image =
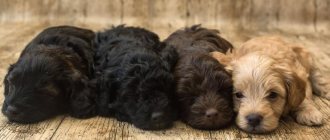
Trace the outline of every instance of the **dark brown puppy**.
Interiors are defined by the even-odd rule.
[[[96,114],[95,101],[96,95],[90,86],[89,81],[93,76],[93,61],[94,50],[92,41],[95,35],[93,31],[76,27],[66,26],[59,26],[45,29],[28,44],[21,54],[17,62],[10,66],[4,80],[4,92],[5,98],[2,109],[3,114],[11,121],[21,123],[31,123],[41,121],[59,114],[68,112],[72,116],[82,118],[90,117]]]
[[[170,35],[165,41],[167,43],[174,46],[177,50],[180,57],[175,70],[175,76],[177,84],[177,92],[176,94],[178,102],[180,106],[180,115],[182,120],[193,127],[201,129],[217,129],[225,126],[231,122],[233,115],[232,100],[231,96],[232,88],[232,83],[231,76],[225,71],[224,66],[218,63],[214,58],[209,55],[209,52],[216,51],[221,52],[225,52],[233,48],[229,42],[219,36],[217,30],[210,30],[196,25],[183,30],[179,30]]]

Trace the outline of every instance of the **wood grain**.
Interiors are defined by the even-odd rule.
[[[89,139],[127,139],[131,140],[146,139],[173,139],[177,140],[196,139],[280,139],[328,139],[330,136],[330,101],[315,96],[316,103],[325,117],[325,125],[318,127],[312,127],[302,126],[296,123],[289,117],[282,120],[280,126],[275,132],[265,135],[260,135],[248,134],[240,130],[234,125],[226,129],[215,131],[203,131],[193,129],[180,122],[176,122],[173,128],[162,131],[144,131],[136,128],[129,123],[119,122],[112,118],[97,117],[85,120],[77,119],[64,115],[40,123],[28,125],[22,125],[8,122],[4,116],[0,114],[0,139]],[[0,47],[0,80],[2,81],[7,68],[9,64],[15,62],[24,46],[39,32],[44,28],[54,25],[47,23],[41,23],[39,24],[0,24],[0,34],[1,38]],[[262,35],[277,34],[283,36],[289,40],[306,46],[312,53],[317,54],[317,58],[328,64],[330,61],[330,40],[328,36],[318,35],[313,35],[299,36],[275,31],[269,32],[239,32],[227,30],[222,30],[222,34],[229,40],[235,44],[240,44],[250,38]],[[94,26],[94,24],[82,23],[77,25],[81,27],[86,27],[97,30],[108,27],[102,24]],[[0,100],[3,100],[3,86],[1,82],[0,87]],[[161,36],[168,36],[163,31]],[[168,31],[175,27],[169,27]]]
[[[186,25],[197,24],[201,23],[210,26],[220,28],[226,28],[252,30],[266,31],[274,29],[287,32],[303,34],[308,33],[315,33],[330,34],[330,0],[302,0],[298,2],[295,0],[206,0],[110,0],[99,0],[97,1],[83,0],[0,0],[0,23],[30,22],[46,22],[66,24],[75,24],[83,22],[113,25],[124,24],[129,24],[141,26],[146,26],[155,29],[165,28]]]
[[[253,37],[264,35],[280,35],[290,41],[303,45],[313,53],[318,61],[322,62],[322,66],[328,69],[326,76],[330,77],[330,0],[303,0],[298,2],[294,0],[213,0],[206,1],[202,0],[102,0],[95,1],[83,0],[9,0],[0,0],[0,80],[2,81],[9,65],[16,61],[21,51],[30,40],[44,28],[52,26],[65,24],[88,28],[98,31],[116,25],[123,24],[139,26],[155,31],[164,40],[170,33],[180,28],[194,24],[203,23],[206,27],[220,29],[221,35],[236,46]],[[240,130],[234,125],[228,128],[216,131],[203,131],[193,129],[180,122],[176,122],[173,128],[162,131],[143,131],[127,123],[119,122],[112,118],[95,117],[90,119],[81,120],[64,115],[56,117],[40,123],[28,125],[22,125],[8,122],[4,116],[0,114],[0,139],[102,139],[123,139],[132,140],[145,139],[149,140],[162,139],[174,140],[201,139],[211,140],[224,139],[305,139],[328,140],[330,136],[330,101],[316,96],[315,101],[317,106],[325,116],[325,124],[318,127],[310,127],[299,125],[290,117],[284,118],[276,131],[265,135],[248,134]],[[0,102],[3,100],[3,83],[0,81]]]

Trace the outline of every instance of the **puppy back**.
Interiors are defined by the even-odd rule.
[[[55,50],[62,51],[71,51],[71,56],[77,55],[84,63],[79,65],[87,65],[87,70],[89,75],[92,75],[93,69],[94,60],[93,58],[95,50],[93,42],[94,36],[95,38],[95,33],[89,29],[85,29],[72,26],[56,26],[50,27],[45,29],[32,40],[26,47],[22,52],[20,57],[23,57],[27,53],[37,52],[41,49],[45,51],[45,49]],[[56,55],[50,55],[50,57],[54,57]],[[56,53],[55,51],[52,53]]]
[[[58,26],[50,27],[45,29],[32,40],[31,43],[42,43],[42,40],[43,42],[45,36],[54,35],[65,35],[75,37],[83,40],[91,44],[93,39],[95,37],[95,33],[91,30],[77,27],[71,26],[67,26],[63,25],[65,26]],[[93,45],[89,45],[91,46]]]
[[[102,32],[97,32],[96,36],[95,40],[94,40],[98,47],[100,47],[103,45],[107,45],[115,43],[120,41],[123,42],[128,42],[146,46],[150,49],[154,49],[158,47],[156,45],[160,43],[158,35],[154,33],[143,28],[135,27],[127,27],[123,25],[119,25],[114,27],[110,29],[108,29]]]

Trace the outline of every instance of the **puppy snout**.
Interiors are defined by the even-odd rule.
[[[162,112],[153,112],[151,116],[152,121],[158,123],[156,122],[161,122],[164,115],[164,113]]]
[[[260,114],[252,113],[254,114],[250,114],[246,116],[246,119],[249,125],[254,127],[259,125],[261,122],[263,118]]]
[[[7,116],[11,117],[15,116],[19,113],[17,107],[10,105],[9,105],[6,110],[7,111],[5,111]]]
[[[205,115],[207,118],[211,119],[217,117],[218,113],[218,111],[217,110],[212,108],[213,109],[210,109],[206,110]]]

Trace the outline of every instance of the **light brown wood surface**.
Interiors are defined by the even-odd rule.
[[[222,35],[237,47],[243,42],[253,37],[264,35],[280,35],[290,41],[303,45],[317,56],[317,60],[322,62],[329,70],[328,75],[330,76],[330,34],[330,0],[218,0],[134,0],[27,0],[0,0],[0,80],[2,81],[9,65],[16,61],[21,51],[30,40],[43,29],[50,26],[65,24],[88,28],[98,31],[115,25],[122,24],[145,27],[156,32],[163,39],[175,30],[185,26],[201,23],[206,27],[219,29]],[[167,139],[171,140],[179,139],[183,140],[190,139],[296,139],[321,139],[330,140],[330,101],[315,95],[316,106],[324,113],[325,121],[324,125],[317,127],[311,127],[299,125],[290,117],[284,118],[276,131],[270,134],[260,135],[248,134],[240,130],[234,125],[222,130],[214,131],[202,131],[193,129],[180,122],[176,122],[173,128],[162,131],[143,131],[127,123],[119,122],[112,118],[95,117],[90,119],[82,120],[73,118],[66,115],[59,116],[37,124],[25,125],[10,123],[1,113],[0,118],[0,139],[109,139]],[[3,96],[3,83],[0,81],[0,104],[2,106]]]

